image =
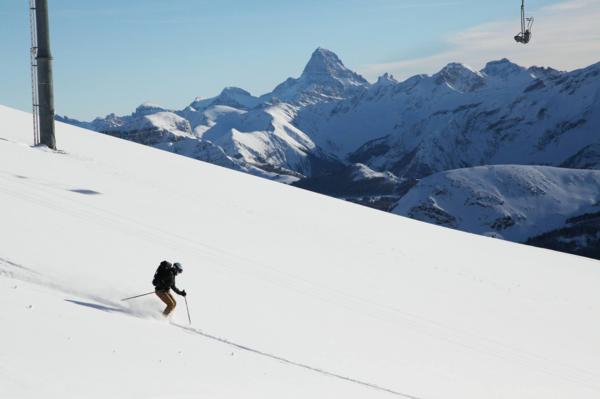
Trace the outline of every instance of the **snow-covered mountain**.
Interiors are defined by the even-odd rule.
[[[217,97],[195,100],[182,111],[168,110],[152,104],[143,105],[130,115],[123,117],[112,115],[89,122],[80,122],[63,118],[59,120],[219,165],[387,210],[395,203],[420,179],[444,171],[488,165],[541,165],[577,169],[600,169],[600,63],[568,73],[541,67],[524,68],[505,59],[489,62],[480,72],[461,63],[451,63],[432,76],[418,75],[399,83],[387,73],[372,84],[345,66],[334,52],[320,48],[314,52],[299,78],[290,78],[269,93],[257,97],[240,88],[226,88]],[[354,178],[355,172],[371,170],[369,178]]]
[[[304,177],[314,174],[320,168],[328,168],[330,164],[334,165],[341,162],[327,154],[323,153],[305,133],[292,124],[297,110],[294,106],[286,103],[271,104],[245,112],[233,114],[221,123],[215,125],[201,134],[200,139],[210,141],[221,147],[231,157],[242,160],[246,164],[253,165],[265,170],[274,171],[284,175],[296,175]]]
[[[198,149],[217,145],[230,160],[223,162],[222,156],[218,157],[220,166],[232,165],[234,169],[247,171],[260,176],[268,176],[281,181],[290,182],[325,171],[330,172],[343,162],[318,148],[307,134],[294,125],[298,110],[308,105],[323,104],[334,102],[357,95],[367,90],[369,83],[359,75],[346,68],[338,57],[330,51],[320,48],[314,52],[300,77],[288,79],[273,91],[258,98],[239,88],[226,88],[216,97],[205,99],[196,99],[182,111],[169,111],[153,105],[142,105],[129,116],[119,117],[113,114],[90,122],[80,122],[61,116],[57,120],[165,149],[172,149],[197,159],[212,162],[214,156]],[[211,143],[200,145],[194,139]],[[157,112],[152,119],[152,110]]]
[[[146,103],[139,106],[131,115],[122,117],[111,114],[104,118],[98,118],[91,122],[79,122],[66,117],[57,116],[57,120],[62,122],[69,123],[84,128],[108,134],[113,136],[148,145],[156,145],[175,142],[183,138],[193,138],[194,136],[190,122],[186,119],[178,115],[174,112],[167,110],[157,105]]]
[[[600,213],[600,170],[579,170],[538,166],[505,165],[477,167],[441,172],[423,179],[393,207],[392,212],[419,220],[474,233],[497,237],[519,242],[525,242],[538,236],[567,226],[568,221],[586,215]],[[573,252],[581,252],[600,245],[600,223],[595,223],[596,230],[586,238],[580,237],[580,248],[573,248]]]
[[[302,74],[298,79],[290,78],[275,88],[273,92],[260,97],[264,101],[271,101],[275,99],[293,104],[308,105],[351,98],[364,92],[371,85],[363,77],[347,68],[336,54],[323,48],[318,48],[312,55]]]
[[[479,73],[461,64],[451,64],[433,76],[418,76],[401,83],[372,90],[359,97],[340,102],[326,115],[321,114],[319,123],[314,124],[311,108],[299,118],[299,128],[310,127],[312,137],[316,144],[344,159],[364,163],[374,169],[390,171],[399,176],[419,178],[444,170],[491,164],[503,164],[548,165],[570,167],[589,166],[595,168],[600,167],[600,160],[597,156],[597,147],[600,141],[600,64],[569,73],[539,68],[522,68],[505,60],[490,63]]]
[[[155,131],[162,132],[170,131],[174,140],[193,131],[196,138],[208,140],[221,147],[227,155],[240,161],[270,170],[275,169],[309,178],[315,175],[310,165],[317,159],[336,166],[335,160],[345,164],[362,163],[379,172],[390,172],[401,178],[419,178],[445,170],[491,164],[551,165],[573,168],[600,168],[600,64],[569,73],[541,67],[523,68],[505,59],[488,63],[480,72],[459,63],[451,63],[433,76],[419,75],[400,83],[387,74],[372,85],[346,67],[333,52],[319,48],[313,54],[300,78],[290,78],[272,92],[257,98],[239,88],[228,88],[215,98],[194,101],[189,107],[175,113],[190,122],[177,121],[164,109],[156,108],[157,119]],[[137,125],[142,137],[152,124],[145,107],[122,119],[113,115],[80,126],[130,138]]]
[[[188,120],[195,131],[200,134],[229,116],[229,114],[242,114],[260,104],[259,99],[253,96],[248,92],[242,89],[234,87],[227,87],[218,96],[207,99],[196,98],[190,105],[183,110],[178,112],[178,115]]]
[[[63,398],[215,398],[303,399],[308,398],[383,399],[509,398],[514,399],[578,398],[597,399],[600,394],[599,296],[600,270],[596,261],[464,233],[381,212],[136,144],[57,123],[58,152],[32,146],[31,115],[0,106],[0,304],[0,397],[14,399]],[[180,298],[171,324],[160,319],[162,303],[153,295],[122,303],[123,298],[152,291],[151,280],[157,264],[164,259],[182,262],[185,272],[176,281],[186,292],[193,325],[189,328],[185,302]],[[362,166],[355,171],[359,179],[384,177]]]

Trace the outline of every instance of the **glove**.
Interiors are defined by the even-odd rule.
[[[183,289],[181,295],[184,297],[188,296],[187,295],[186,291],[184,290]]]

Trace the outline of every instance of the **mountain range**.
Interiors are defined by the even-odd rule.
[[[539,67],[524,68],[505,59],[489,62],[480,72],[461,63],[451,63],[434,75],[417,75],[400,83],[387,73],[372,84],[346,67],[337,55],[321,47],[314,52],[299,78],[289,78],[269,93],[257,97],[240,88],[226,88],[216,97],[205,99],[197,98],[181,111],[146,103],[127,116],[110,115],[87,122],[57,116],[61,121],[222,166],[449,227],[586,255],[600,237],[598,218],[587,219],[584,237],[577,234],[576,245],[564,245],[564,229],[573,228],[569,221],[600,212],[600,187],[597,183],[600,166],[600,63],[571,72]],[[489,205],[474,198],[491,198],[504,203],[493,208],[492,214],[477,222],[475,209]],[[560,190],[587,193],[582,201],[561,194]],[[530,207],[518,207],[516,203],[549,206],[547,214]],[[466,202],[443,202],[441,192]],[[528,189],[521,189],[524,180]],[[574,206],[560,206],[566,202]]]

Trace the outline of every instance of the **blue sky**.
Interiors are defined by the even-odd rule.
[[[290,76],[298,77],[314,48],[321,46],[335,51],[349,67],[362,73],[371,81],[386,68],[403,78],[414,72],[430,73],[439,65],[475,56],[454,52],[465,32],[504,23],[511,28],[507,36],[502,31],[502,45],[515,46],[511,38],[519,27],[519,0],[307,0],[300,1],[246,0],[213,1],[203,0],[105,0],[101,1],[49,0],[55,75],[56,113],[87,120],[111,112],[128,114],[139,104],[148,100],[170,108],[183,108],[197,96],[206,97],[216,95],[224,86],[240,86],[256,95],[265,93]],[[28,0],[1,0],[0,5],[0,104],[30,110],[29,42]],[[559,0],[529,0],[531,12],[550,9]],[[485,55],[494,59],[503,56],[502,50]],[[598,0],[570,0],[570,3],[596,3]]]

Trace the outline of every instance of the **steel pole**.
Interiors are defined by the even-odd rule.
[[[187,296],[188,295],[184,296],[186,307],[189,323],[191,325],[192,321],[191,323],[191,318],[189,308],[187,298]]]
[[[150,295],[155,294],[155,291],[152,292],[135,296],[122,299],[121,301],[127,301],[129,300],[138,298]]]
[[[54,118],[55,114],[54,105],[52,67],[52,58],[50,46],[48,7],[47,0],[35,0],[36,11],[37,44],[38,46],[37,57],[39,108],[40,136],[40,144],[45,145],[52,149],[56,149]]]
[[[524,35],[526,29],[525,16],[525,2],[526,1],[522,0],[521,13],[521,19],[522,31]]]

